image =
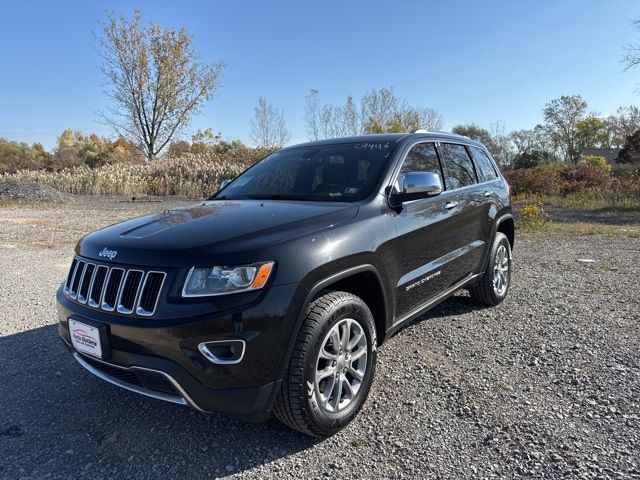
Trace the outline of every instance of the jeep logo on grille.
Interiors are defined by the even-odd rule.
[[[119,253],[115,250],[109,250],[106,246],[98,255],[101,257],[105,257],[109,259],[109,260],[113,260],[117,255]]]

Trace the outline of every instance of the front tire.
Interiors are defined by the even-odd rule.
[[[470,296],[477,302],[490,306],[495,306],[502,302],[506,297],[510,285],[512,260],[510,244],[505,234],[497,231],[490,250],[487,266],[484,273],[478,282],[474,286],[469,289]]]
[[[377,356],[374,318],[365,302],[353,294],[337,291],[330,291],[317,298],[307,307],[305,319],[299,333],[282,386],[274,408],[274,415],[286,425],[309,435],[321,437],[331,436],[348,424],[358,413],[366,399],[374,377]]]

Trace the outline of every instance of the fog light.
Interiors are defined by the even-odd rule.
[[[201,342],[198,346],[199,351],[210,361],[215,364],[227,365],[240,363],[243,359],[245,348],[245,340],[224,340],[222,341]]]

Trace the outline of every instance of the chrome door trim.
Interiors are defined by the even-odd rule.
[[[461,288],[469,282],[482,275],[482,273],[474,274],[470,274],[455,284],[453,286],[437,295],[425,303],[421,305],[394,321],[392,328],[410,319],[419,315],[435,304],[447,297]]]

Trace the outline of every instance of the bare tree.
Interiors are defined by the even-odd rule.
[[[352,96],[348,96],[344,105],[341,110],[340,114],[343,127],[344,135],[358,135],[360,132],[360,128],[361,122],[357,106]]]
[[[635,106],[630,105],[628,106],[622,106],[618,108],[615,114],[610,115],[604,119],[605,125],[609,139],[610,146],[621,148],[629,137],[640,128],[640,108]]]
[[[330,104],[320,105],[318,90],[311,90],[305,98],[305,121],[309,138],[313,140],[320,138],[329,138],[368,133],[399,132],[412,132],[421,128],[437,130],[443,127],[443,117],[435,110],[428,108],[410,106],[407,102],[398,98],[391,88],[382,88],[378,90],[373,89],[362,96],[359,106],[352,96],[348,96],[343,106],[335,106]]]
[[[147,26],[142,25],[140,12],[136,11],[132,20],[111,13],[103,25],[103,35],[99,40],[102,52],[102,70],[109,88],[106,93],[114,101],[114,107],[101,114],[102,119],[119,134],[136,144],[150,161],[190,122],[204,101],[211,100],[220,81],[224,64],[220,62],[213,64],[201,64],[192,45],[192,38],[184,28],[177,31],[152,22]]]
[[[266,97],[259,97],[257,106],[254,111],[254,116],[251,120],[251,137],[255,144],[259,147],[271,149],[282,147],[289,141],[290,135],[287,129],[283,111],[277,108],[267,101]]]
[[[433,131],[438,131],[443,127],[444,121],[443,117],[437,110],[429,108],[420,108],[418,110],[420,121],[421,128]]]
[[[625,52],[620,61],[626,71],[627,70],[640,65],[640,42],[634,42],[629,44],[625,48]],[[636,30],[640,30],[640,18],[632,21],[632,24]]]
[[[319,124],[319,131],[322,138],[333,138],[360,134],[360,121],[357,107],[352,97],[348,96],[344,106],[340,107],[327,104],[323,105],[320,109]]]
[[[513,144],[509,135],[506,131],[505,123],[501,121],[497,121],[490,125],[489,131],[496,145],[496,151],[491,153],[499,166],[505,167],[509,165],[515,155],[515,152]]]
[[[384,131],[389,130],[388,126],[392,125],[398,111],[398,100],[392,88],[382,88],[379,90],[374,89],[362,96],[361,103],[362,132],[367,133],[380,133]]]
[[[305,113],[304,120],[307,126],[307,132],[309,140],[317,140],[321,138],[320,123],[320,113],[319,94],[318,90],[311,89],[305,97]]]
[[[320,131],[322,138],[335,138],[341,136],[341,127],[339,119],[339,109],[337,109],[333,106],[327,104],[322,106],[320,113]]]

